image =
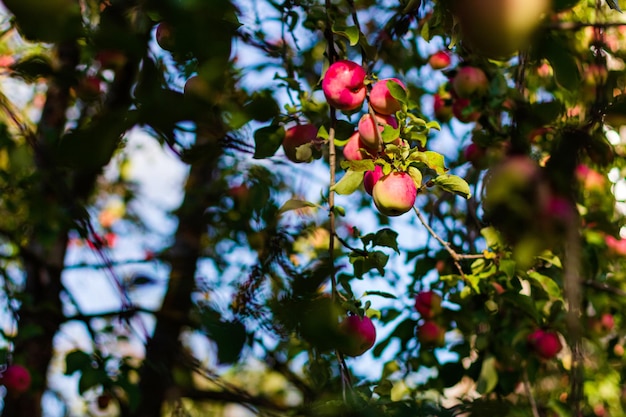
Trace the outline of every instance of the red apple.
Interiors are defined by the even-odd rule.
[[[316,141],[317,137],[318,129],[314,124],[302,124],[293,126],[286,130],[282,144],[285,154],[289,160],[296,163],[307,162],[311,160],[311,157],[301,160],[297,158],[297,147]]]
[[[546,359],[550,359],[556,356],[563,348],[559,337],[556,332],[541,329],[537,329],[528,335],[527,340],[529,345],[533,350],[536,353],[542,358]]]
[[[361,107],[365,99],[367,92],[364,82],[365,81],[366,73],[363,67],[351,61],[345,60],[334,62],[327,70],[322,81],[322,88],[328,104],[340,110],[350,111],[355,110]]]
[[[474,51],[495,59],[504,59],[509,57],[517,51],[526,48],[543,15],[548,12],[551,6],[551,0],[454,0],[452,5],[453,11],[460,25],[462,41],[468,43]]]
[[[343,149],[343,154],[345,159],[353,161],[358,160],[369,159],[373,159],[374,155],[369,151],[366,145],[362,142],[360,134],[356,131],[349,139]]]
[[[373,109],[378,113],[386,115],[393,115],[402,108],[399,101],[391,95],[388,86],[389,81],[395,82],[406,90],[405,86],[398,78],[391,78],[389,79],[384,79],[379,81],[374,84],[370,92],[369,101]]]
[[[460,121],[464,123],[470,123],[475,122],[481,117],[481,113],[477,111],[468,112],[466,109],[471,106],[471,101],[466,98],[457,98],[453,100],[452,108],[452,112],[456,118]]]
[[[167,51],[172,51],[175,45],[173,28],[168,22],[162,21],[157,26],[155,36],[157,44],[163,49]]]
[[[615,324],[615,320],[613,315],[609,313],[605,313],[601,315],[600,321],[602,326],[605,331],[610,331],[614,328]]]
[[[452,87],[458,98],[482,97],[487,93],[489,86],[489,81],[484,71],[479,68],[471,66],[464,66],[459,69],[452,80]]]
[[[102,82],[100,78],[96,76],[85,76],[79,80],[76,89],[76,93],[79,98],[85,101],[92,101],[99,97],[101,90],[101,86]]]
[[[423,345],[428,346],[435,346],[440,347],[445,345],[445,330],[438,324],[434,321],[428,320],[422,324],[417,327],[417,338],[419,342]]]
[[[376,183],[384,174],[381,166],[376,165],[374,170],[365,172],[363,180],[363,184],[366,192],[370,195],[372,195],[373,188]]]
[[[441,311],[441,307],[442,297],[437,293],[431,290],[418,293],[415,298],[415,307],[418,312],[423,318],[428,319],[434,318]]]
[[[127,57],[122,51],[113,49],[107,49],[98,51],[95,58],[99,63],[102,69],[110,69],[114,70],[119,69],[125,65],[127,61]]]
[[[464,150],[463,155],[466,161],[470,162],[474,168],[478,169],[482,169],[486,168],[486,161],[487,149],[475,143],[470,143]]]
[[[432,69],[437,70],[443,69],[449,66],[451,62],[450,56],[448,52],[443,50],[437,52],[433,54],[429,57],[428,62]]]
[[[0,379],[0,383],[5,386],[8,392],[17,394],[25,392],[29,389],[31,382],[31,376],[29,371],[24,367],[18,364],[14,364],[8,366],[4,373],[1,374]]]
[[[453,116],[453,110],[452,105],[445,101],[450,100],[450,96],[446,97],[442,97],[441,95],[437,93],[433,95],[433,108],[435,117],[441,122],[444,123],[448,122]]]
[[[362,143],[371,149],[381,151],[384,145],[378,141],[376,134],[376,127],[381,134],[386,125],[390,125],[393,129],[398,129],[398,124],[394,116],[388,115],[376,114],[374,120],[369,113],[362,116],[358,124],[358,131],[360,135]]]
[[[382,214],[389,216],[398,216],[405,213],[411,209],[415,202],[417,194],[417,188],[411,176],[405,172],[393,172],[380,178],[373,186],[372,194],[375,205]]]
[[[339,325],[340,331],[345,338],[342,344],[341,342],[339,349],[343,354],[354,357],[362,355],[374,345],[376,338],[376,330],[371,319],[367,316],[361,317],[357,315],[353,315],[345,318]]]

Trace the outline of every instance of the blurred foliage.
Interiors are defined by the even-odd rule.
[[[0,271],[3,285],[2,308],[8,318],[1,329],[3,363],[21,363],[33,372],[33,386],[17,396],[5,380],[5,414],[17,415],[48,391],[74,415],[140,416],[146,403],[154,402],[164,415],[231,415],[242,410],[253,415],[328,416],[621,416],[625,414],[626,275],[625,154],[626,22],[616,1],[554,0],[524,49],[507,59],[487,57],[463,33],[453,0],[294,0],[279,2],[268,0],[2,0],[7,12],[0,22]],[[393,116],[400,126],[380,129],[381,153],[355,161],[344,152],[368,106],[344,113],[328,107],[320,84],[328,65],[343,58],[364,67],[368,92],[378,79],[398,77],[405,87],[392,83],[390,95],[401,107]],[[151,223],[133,164],[150,149],[134,147],[138,136],[145,136],[189,175],[186,187],[179,183],[180,209],[166,209],[176,234]],[[376,165],[385,173],[408,172],[418,192],[415,209],[394,220],[377,211],[361,183]],[[103,277],[116,289],[119,310],[85,314],[80,292],[70,285],[70,273],[85,269],[85,275]],[[340,353],[347,337],[339,323],[348,315],[371,316],[378,330],[376,345],[360,360]],[[290,127],[310,123],[318,127],[317,139],[299,150],[314,159],[311,163],[291,163],[281,149]],[[463,66],[481,70],[487,79],[483,93],[460,97],[452,81]],[[151,362],[146,345],[170,324],[164,335],[175,346],[169,366]],[[414,307],[416,293],[431,289],[443,297],[441,312],[423,317]],[[39,305],[42,283],[32,278],[60,271],[57,302]],[[531,337],[538,329],[556,335],[563,348],[554,356],[541,355]],[[183,300],[174,309],[147,307],[152,299],[181,290]],[[69,323],[78,323],[88,340],[65,345],[58,341]],[[41,364],[41,357],[19,346],[46,339],[55,356]],[[149,392],[139,380],[147,368],[159,373],[164,392]],[[429,57],[444,49],[451,64],[433,70]],[[51,375],[77,376],[59,387]],[[192,270],[193,282],[179,282],[183,271]],[[58,324],[24,320],[33,317],[58,319]],[[185,255],[193,265],[177,263]]]

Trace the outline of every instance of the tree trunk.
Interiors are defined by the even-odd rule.
[[[162,304],[154,332],[146,347],[146,355],[141,374],[140,390],[141,398],[137,414],[141,417],[151,417],[160,416],[164,403],[169,399],[176,398],[175,386],[172,375],[172,369],[180,355],[181,345],[179,339],[182,327],[187,321],[191,306],[191,294],[195,285],[195,275],[201,248],[201,240],[206,232],[206,222],[202,219],[207,208],[218,201],[220,194],[219,190],[211,189],[211,184],[220,176],[217,165],[221,152],[219,140],[223,133],[219,128],[215,131],[199,126],[195,150],[199,155],[192,163],[185,187],[185,197],[177,212],[179,222],[173,246],[169,249],[168,256],[171,268],[168,288]],[[212,127],[221,126],[217,115],[216,122]]]

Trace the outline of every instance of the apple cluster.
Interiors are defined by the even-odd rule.
[[[433,107],[436,118],[444,123],[450,121],[453,116],[463,123],[470,123],[478,121],[482,113],[472,108],[472,102],[476,100],[481,99],[487,95],[489,87],[489,80],[485,72],[480,68],[470,65],[466,65],[459,68],[451,79],[447,90],[434,94],[433,99]]]
[[[390,92],[390,83],[394,83],[405,89],[404,84],[397,78],[382,79],[373,83],[369,92],[366,83],[367,75],[363,67],[349,60],[342,60],[334,63],[329,67],[322,81],[322,89],[328,104],[342,111],[353,111],[361,108],[367,98],[372,111],[363,115],[358,122],[357,131],[352,134],[343,148],[343,157],[349,161],[358,161],[366,159],[376,160],[384,151],[387,142],[400,147],[409,145],[400,138],[398,121],[395,115],[402,108],[401,103]],[[407,212],[413,207],[419,186],[407,171],[395,169],[385,173],[382,166],[377,164],[373,170],[368,171],[364,174],[363,181],[366,192],[372,196],[376,208],[383,214],[389,216],[397,216]],[[382,139],[384,131],[391,132],[392,137]]]
[[[437,320],[440,316],[442,309],[441,305],[442,297],[435,291],[429,290],[420,292],[415,297],[415,308],[418,312],[423,320],[418,326],[416,332],[417,338],[421,345],[429,347],[440,347],[444,345],[445,334],[446,330]]]

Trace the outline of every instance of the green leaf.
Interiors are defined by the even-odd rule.
[[[462,178],[455,175],[447,174],[443,174],[445,175],[440,175],[432,180],[434,184],[435,184],[446,191],[456,194],[465,198],[469,198],[471,195],[470,189],[468,183]]]
[[[393,127],[389,125],[385,125],[381,134],[381,137],[384,143],[389,143],[394,141],[398,139],[400,135],[400,129],[398,128],[394,129]]]
[[[281,145],[285,134],[284,126],[270,125],[257,129],[254,134],[255,146],[255,152],[253,157],[256,159],[262,159],[270,157],[274,155]]]
[[[318,205],[304,200],[290,199],[284,203],[282,207],[279,209],[278,214],[282,214],[288,211],[300,209],[302,208],[319,207]]]
[[[398,234],[397,232],[393,230],[388,228],[384,228],[376,232],[373,240],[373,244],[377,246],[389,247],[399,254],[400,252],[398,246],[397,240]]]
[[[486,227],[480,230],[480,233],[485,239],[487,247],[495,249],[502,246],[502,242],[501,237],[499,233],[495,228],[490,226],[491,227]]]
[[[332,30],[337,35],[345,37],[349,40],[350,46],[354,46],[358,44],[360,36],[360,32],[356,26],[346,26],[348,27],[340,26],[334,26]]]
[[[333,191],[341,195],[347,195],[351,194],[357,190],[361,184],[363,180],[364,172],[348,170],[341,179],[335,185],[331,187],[331,191]]]
[[[381,291],[371,290],[373,291],[367,291],[362,295],[365,296],[378,296],[389,299],[397,299],[398,297],[390,293]]]
[[[366,273],[375,268],[383,277],[384,275],[384,268],[388,262],[389,256],[380,251],[372,251],[364,255],[360,253],[356,254],[354,252],[350,254],[349,259],[354,268],[355,277],[360,278]]]
[[[554,76],[557,83],[566,90],[575,91],[579,88],[581,81],[581,77],[578,65],[575,56],[577,55],[571,51],[568,44],[568,40],[564,37],[551,36],[540,43],[540,53],[548,60],[554,71]]]
[[[487,394],[492,391],[496,386],[498,382],[498,374],[496,368],[496,362],[495,358],[490,356],[483,361],[481,369],[476,388],[479,393],[483,394]]]
[[[401,103],[406,103],[408,98],[408,94],[405,88],[403,88],[400,84],[393,80],[388,80],[386,85],[391,95]]]
[[[528,272],[528,277],[538,282],[550,297],[551,301],[559,300],[563,301],[563,293],[557,283],[553,279],[549,277],[534,271]]]
[[[621,13],[622,11],[619,5],[617,0],[606,0],[607,2],[607,3],[611,9],[616,10]]]
[[[436,172],[439,176],[440,175],[444,174],[447,170],[445,166],[444,156],[443,155],[433,151],[427,151],[423,152],[415,150],[411,153],[408,159],[410,161],[422,162],[429,168]]]
[[[76,372],[91,368],[92,366],[92,359],[90,355],[82,351],[78,350],[70,351],[66,356],[65,361],[66,362],[65,369],[65,375],[71,375]]]
[[[420,170],[417,168],[413,166],[409,166],[407,170],[408,174],[410,175],[418,189],[422,187],[422,184],[423,176]]]
[[[109,377],[103,369],[97,368],[86,368],[82,370],[82,374],[79,380],[78,385],[78,390],[81,395],[85,393],[89,389],[99,385],[105,385],[109,381]]]
[[[340,164],[343,169],[349,170],[357,172],[362,172],[371,171],[375,169],[375,165],[373,160],[369,159],[362,160],[357,160],[353,161],[343,160]]]

